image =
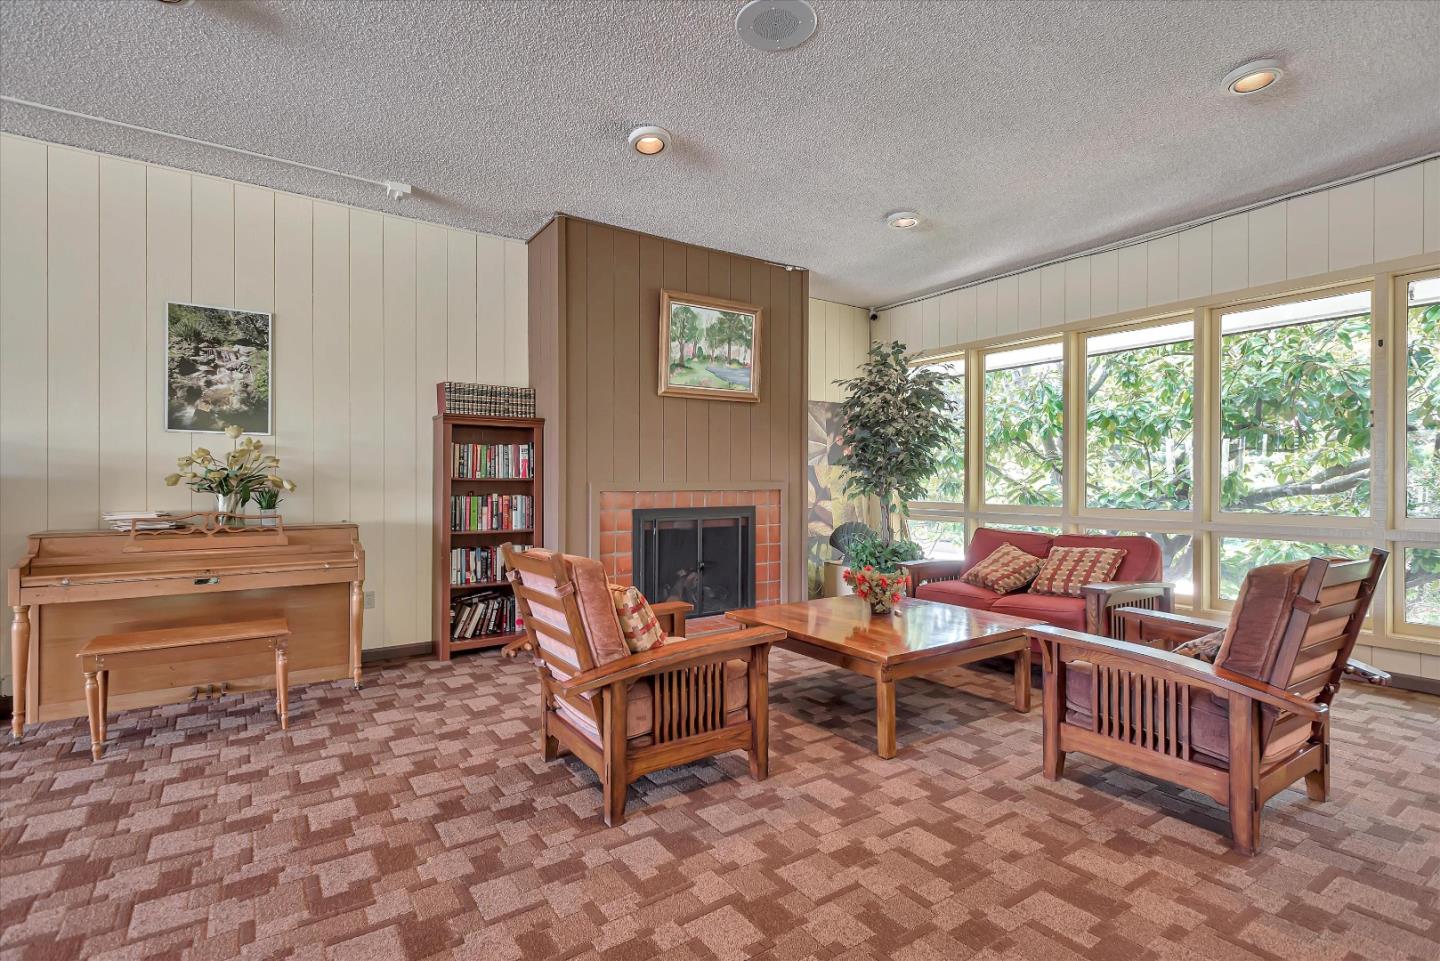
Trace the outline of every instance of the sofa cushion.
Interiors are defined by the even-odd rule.
[[[1125,550],[1125,554],[1112,579],[1121,582],[1144,582],[1161,580],[1164,572],[1162,546],[1153,538],[1141,535],[1098,535],[1064,534],[1054,538],[1053,547],[1099,547]]]
[[[991,612],[1035,619],[1057,627],[1081,631],[1085,630],[1085,612],[1083,599],[1076,597],[1036,594],[1026,592],[999,597],[990,607]]]
[[[1082,588],[1091,584],[1111,581],[1126,552],[1115,548],[1063,546],[1053,547],[1029,588],[1030,593],[1076,597],[1082,597]]]
[[[965,583],[985,588],[1000,594],[1006,594],[1020,589],[1034,578],[1045,562],[1038,557],[1010,544],[1005,542],[963,574],[960,579]]]
[[[972,567],[987,557],[1001,545],[1007,543],[1037,557],[1044,558],[1049,552],[1053,538],[1051,535],[1033,532],[1002,530],[982,527],[977,529],[970,540],[966,555],[966,570]]]
[[[992,604],[1003,595],[984,587],[967,583],[959,579],[927,582],[916,590],[915,596],[922,599],[940,602],[977,610],[989,610]]]
[[[645,597],[636,587],[611,584],[609,589],[625,642],[631,653],[640,653],[662,645],[665,637],[657,618]]]

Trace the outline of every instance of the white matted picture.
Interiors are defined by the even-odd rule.
[[[227,426],[237,426],[250,434],[272,434],[272,316],[268,313],[201,305],[168,303],[165,392],[165,429],[192,432],[223,432]]]
[[[663,396],[684,396],[755,403],[759,401],[759,364],[762,310],[756,305],[711,297],[661,290],[659,393]]]

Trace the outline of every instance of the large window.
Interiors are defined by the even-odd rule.
[[[959,359],[928,365],[956,377],[946,392],[952,404],[951,416],[960,429],[956,445],[943,453],[939,471],[926,483],[925,500],[935,502],[964,503],[966,496],[965,452],[966,400],[965,360]]]
[[[1033,506],[1060,506],[1062,499],[1063,467],[1063,344],[1055,342],[985,355],[984,392],[984,499],[991,504]]]
[[[1163,567],[1162,580],[1174,583],[1176,593],[1184,597],[1192,597],[1195,593],[1194,570],[1194,539],[1191,533],[1168,533],[1107,529],[1090,529],[1087,533],[1112,536],[1141,534],[1157,541],[1161,546]]]
[[[1369,514],[1371,425],[1370,292],[1364,291],[1227,312],[1221,317],[1220,399],[1222,460],[1221,510],[1359,516]]]
[[[1440,275],[1407,283],[1405,431],[1406,515],[1419,518],[1440,518]]]
[[[1187,321],[1086,337],[1086,502],[1090,507],[1153,510],[1187,510],[1191,507],[1194,359],[1193,324]]]
[[[1403,620],[1409,624],[1440,629],[1440,547],[1432,548],[1411,548],[1404,550],[1404,563]]]
[[[1308,559],[1314,557],[1344,557],[1357,558],[1367,556],[1369,549],[1358,545],[1228,537],[1220,537],[1219,545],[1220,598],[1232,602],[1238,595],[1239,589],[1247,573],[1255,567]]]
[[[911,539],[920,546],[924,556],[929,559],[961,559],[965,557],[966,545],[965,524],[961,522],[913,519],[908,522]]]

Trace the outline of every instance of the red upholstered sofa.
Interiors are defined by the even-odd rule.
[[[1145,536],[1061,535],[979,528],[972,537],[964,560],[932,560],[911,562],[904,565],[912,577],[912,593],[919,598],[1045,621],[1053,626],[1113,637],[1110,612],[1118,607],[1136,607],[1167,612],[1172,611],[1173,585],[1162,582],[1163,560],[1159,543]],[[1120,548],[1126,551],[1113,582],[1085,586],[1081,598],[1028,593],[1027,589],[1003,595],[959,580],[962,574],[1006,542],[1037,557],[1047,557],[1052,546]]]

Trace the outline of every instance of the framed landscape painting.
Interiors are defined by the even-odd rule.
[[[762,309],[755,305],[711,297],[661,290],[659,373],[659,395],[680,396],[755,403],[759,401],[759,362],[762,327]]]
[[[269,313],[170,302],[167,306],[165,397],[165,429],[192,432],[221,432],[234,424],[250,434],[272,434],[272,319]]]

